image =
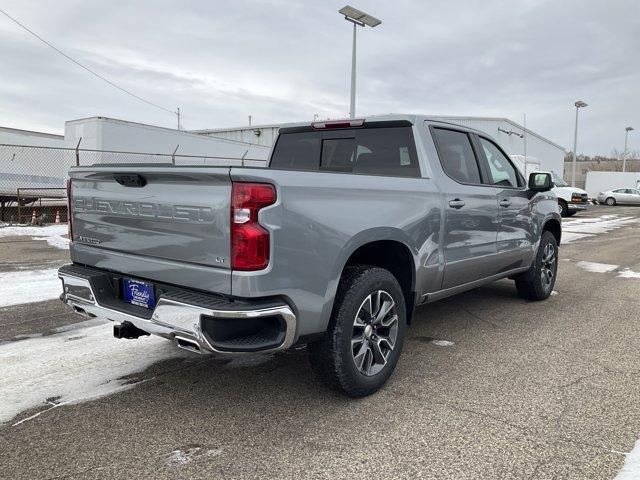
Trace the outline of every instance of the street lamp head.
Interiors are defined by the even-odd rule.
[[[582,101],[577,101],[576,100],[575,105],[578,108],[582,108],[588,106],[588,104]]]
[[[633,131],[634,129],[635,128],[628,126],[630,127],[627,127],[625,128],[626,132]]]
[[[374,17],[352,7],[347,5],[339,10],[340,14],[344,15],[346,20],[361,26],[365,26],[375,27],[381,24],[381,20]]]

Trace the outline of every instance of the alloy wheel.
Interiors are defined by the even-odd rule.
[[[395,303],[390,294],[382,290],[378,290],[368,295],[362,303],[354,319],[351,343],[352,357],[358,371],[367,376],[377,375],[385,366],[389,357],[395,346],[398,332],[398,317]]]
[[[541,260],[541,278],[543,287],[546,289],[550,288],[555,274],[556,250],[554,246],[550,242],[544,247],[543,254]]]

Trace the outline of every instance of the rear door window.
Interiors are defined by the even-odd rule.
[[[416,177],[421,176],[411,127],[395,127],[393,128],[374,128],[357,130],[356,136],[357,146],[354,168],[355,173],[378,175]]]
[[[460,183],[469,184],[481,184],[481,179],[478,163],[472,147],[470,138],[467,133],[459,131],[440,128],[433,128],[433,134],[442,166],[446,174],[454,180]]]

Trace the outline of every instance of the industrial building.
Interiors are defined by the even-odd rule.
[[[496,139],[509,155],[518,155],[535,159],[535,164],[542,170],[551,171],[563,177],[565,151],[563,147],[529,129],[525,129],[522,125],[506,118],[462,116],[435,116],[433,117],[446,122],[458,124],[481,131]],[[197,134],[239,141],[261,146],[270,147],[276,139],[278,130],[283,124],[262,125],[220,129],[200,130],[192,131]]]
[[[22,145],[35,146],[60,147],[64,147],[64,136],[62,135],[26,130],[24,130],[0,126],[0,144]]]
[[[65,122],[64,136],[0,127],[0,147],[2,158],[0,162],[0,193],[5,199],[13,197],[17,188],[63,188],[68,168],[76,164],[77,156],[75,149],[79,146],[87,163],[131,162],[136,163],[152,161],[209,165],[230,164],[231,159],[240,160],[246,165],[263,166],[282,124],[275,124],[219,129],[185,131],[97,116]],[[440,120],[474,128],[490,135],[500,143],[507,153],[522,163],[528,158],[535,169],[552,171],[562,176],[565,151],[563,147],[528,129],[511,120],[504,118],[449,116],[434,116]],[[128,155],[99,152],[135,152]],[[245,159],[257,160],[249,164]],[[139,155],[143,153],[156,155]]]

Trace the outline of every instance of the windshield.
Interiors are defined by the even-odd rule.
[[[565,187],[569,186],[562,178],[557,175],[558,174],[553,173],[552,175],[554,184],[559,187]]]

